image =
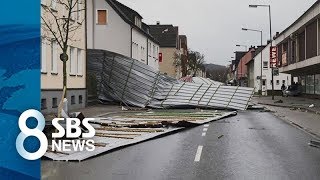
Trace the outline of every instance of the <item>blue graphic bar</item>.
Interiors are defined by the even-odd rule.
[[[25,110],[32,109],[40,110],[40,34],[41,30],[40,25],[40,0],[12,0],[1,2],[0,11],[0,179],[40,179],[40,160],[30,161],[23,159],[18,153],[15,145],[17,136],[20,132],[18,125],[18,118]],[[30,137],[25,140],[24,145],[27,150],[31,152],[39,147],[39,141],[34,137]],[[31,119],[28,124],[31,128],[36,126],[36,122]]]

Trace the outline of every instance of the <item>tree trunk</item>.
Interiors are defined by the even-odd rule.
[[[64,59],[63,62],[63,89],[64,87],[67,91],[67,73],[66,70],[67,72],[66,67],[66,59]],[[64,98],[68,97],[65,95],[68,93],[65,93],[64,96]]]

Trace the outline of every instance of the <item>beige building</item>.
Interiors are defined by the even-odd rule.
[[[62,52],[61,48],[55,39],[52,32],[50,32],[44,22],[44,19],[48,24],[49,22],[53,31],[58,33],[57,25],[54,22],[54,18],[49,11],[51,11],[57,17],[62,17],[68,13],[64,6],[58,3],[54,0],[41,0],[41,15],[43,19],[42,22],[42,30],[41,34],[42,38],[41,57],[41,106],[42,112],[46,114],[49,113],[57,112],[57,108],[61,100],[63,88],[63,63],[60,59],[60,55]],[[69,110],[71,110],[85,107],[86,101],[86,53],[85,20],[84,22],[85,17],[84,4],[79,2],[75,7],[76,12],[72,13],[72,19],[73,27],[77,27],[76,30],[71,32],[68,46],[68,53],[69,59],[67,63],[67,97],[69,105]]]
[[[178,65],[177,67],[174,63],[175,61],[175,55],[176,53],[180,54],[179,47],[179,36],[178,27],[171,25],[162,25],[161,26],[159,22],[155,25],[149,25],[151,35],[153,36],[159,41],[160,45],[160,52],[162,55],[162,60],[163,61],[159,60],[159,69],[162,74],[165,74],[174,78],[180,78],[181,76],[181,69]]]

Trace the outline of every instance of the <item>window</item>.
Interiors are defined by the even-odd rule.
[[[142,23],[140,18],[136,16],[135,19],[135,25],[139,27],[140,29],[141,27],[141,25]]]
[[[57,50],[57,46],[58,46],[56,41],[54,40],[52,40],[51,43],[51,73],[53,74],[57,74],[58,72],[57,67],[58,59]]]
[[[58,8],[56,8],[57,4],[57,0],[51,0],[51,6],[50,7],[55,10]]]
[[[73,96],[75,95],[71,96],[71,104],[74,105],[75,103],[75,96]]]
[[[276,80],[276,85],[279,85],[280,83],[280,81],[278,80]]]
[[[77,2],[76,11],[76,20],[78,20],[78,22],[81,18],[81,9],[80,5],[81,5],[79,1]]]
[[[263,68],[266,68],[267,70],[268,66],[268,61],[264,61],[263,64]]]
[[[141,56],[140,56],[142,61],[145,61],[145,48],[143,47],[141,47]]]
[[[78,49],[77,54],[77,67],[78,65],[77,70],[77,75],[82,76],[83,74],[83,60],[82,51],[84,50]]]
[[[149,42],[148,49],[148,55],[151,56],[151,42]]]
[[[41,71],[42,73],[46,73],[47,72],[46,63],[47,59],[46,58],[46,50],[47,46],[45,42],[43,41],[45,40],[42,40],[41,47]]]
[[[57,98],[52,98],[52,108],[57,108],[58,106],[58,102]]]
[[[83,102],[83,96],[81,95],[79,95],[79,104],[82,104]]]
[[[100,25],[106,25],[108,22],[107,10],[97,10],[97,24]]]
[[[263,80],[262,83],[263,86],[267,85],[266,84],[266,80]]]
[[[77,57],[76,48],[72,47],[70,47],[70,60],[69,58],[70,64],[70,75],[76,75],[77,67]]]
[[[159,53],[159,47],[156,47],[156,57],[154,58],[158,59]]]
[[[286,84],[286,80],[282,80],[282,84]]]
[[[154,44],[153,46],[153,56],[155,59],[156,55],[156,48]]]
[[[138,50],[139,52],[138,47],[139,47],[138,44],[133,42],[132,45],[132,57],[133,59],[137,59],[138,61],[139,57],[138,58],[139,54]]]
[[[41,110],[47,109],[47,104],[46,99],[41,99]]]

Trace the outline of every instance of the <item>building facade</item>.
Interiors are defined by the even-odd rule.
[[[159,41],[160,45],[160,52],[162,56],[162,61],[159,62],[159,69],[161,73],[165,74],[174,78],[180,78],[181,74],[180,66],[179,66],[175,64],[175,60],[176,54],[180,54],[179,40],[179,36],[178,27],[171,25],[161,25],[159,21],[156,25],[149,25],[150,29],[150,33]]]
[[[60,55],[62,51],[52,33],[43,27],[41,34],[42,38],[41,49],[41,109],[44,114],[57,113],[58,106],[63,94],[63,63],[60,59]],[[69,45],[68,52],[69,59],[67,63],[67,92],[68,106],[69,110],[79,109],[85,107],[86,103],[86,61],[85,20],[85,11],[79,11],[72,14],[72,20],[79,24],[77,30],[73,31],[72,39],[70,39],[68,45]],[[52,0],[41,0],[41,9],[42,7],[41,16],[48,22],[52,22],[52,17],[45,8],[52,10],[58,17],[62,17],[66,11],[64,6]],[[85,5],[80,3],[76,5],[78,9],[83,9]],[[57,33],[58,29],[53,26],[53,31]]]
[[[250,83],[249,83],[251,88],[252,86],[255,90],[255,93],[260,93],[261,88],[260,83],[261,81],[262,85],[262,95],[271,95],[272,87],[272,71],[270,67],[270,42],[267,46],[263,47],[262,52],[260,48],[260,50],[256,50],[257,52],[254,56],[249,66],[247,66],[249,74]],[[274,76],[274,87],[275,93],[280,96],[282,92],[281,89],[282,84],[283,84],[287,87],[292,84],[291,83],[291,74],[279,73],[279,75],[278,76]],[[262,54],[262,81],[260,80],[261,76],[261,52]]]
[[[88,49],[98,49],[111,51],[140,61],[152,67],[157,71],[159,68],[159,60],[158,56],[159,52],[159,44],[155,38],[149,33],[150,29],[149,26],[142,22],[142,16],[134,10],[115,0],[94,0],[90,1],[87,1],[87,13],[88,45]]]
[[[237,81],[239,86],[247,87],[248,85],[248,77],[247,64],[253,57],[255,52],[255,48],[254,47],[250,47],[248,52],[247,52],[240,58],[236,71],[236,75]]]
[[[320,95],[320,19],[320,1],[316,1],[309,9],[292,24],[286,29],[281,33],[276,35],[275,40],[278,50],[278,64],[280,68],[280,72],[292,74],[292,77],[298,77],[298,83],[302,85],[302,89],[305,94]]]

